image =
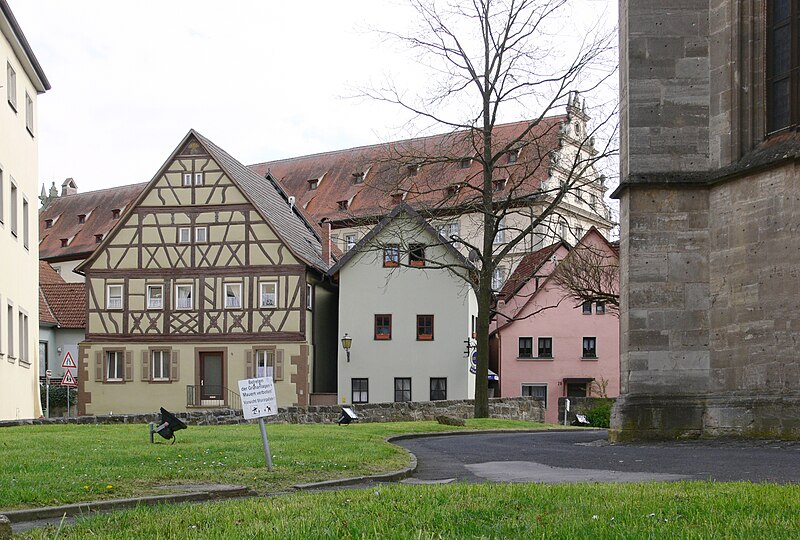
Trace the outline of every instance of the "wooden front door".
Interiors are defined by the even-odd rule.
[[[223,384],[223,352],[200,352],[200,380],[201,394],[200,396],[202,401],[224,401],[225,397],[225,392]]]

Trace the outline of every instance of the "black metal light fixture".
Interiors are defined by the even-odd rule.
[[[174,433],[175,431],[188,428],[185,424],[174,415],[163,408],[160,408],[161,416],[161,422],[157,424],[153,422],[150,423],[150,442],[154,444],[154,434],[157,433],[166,440],[171,440],[173,445],[176,440]]]
[[[346,352],[347,358],[347,362],[350,362],[350,349],[352,345],[352,339],[347,332],[341,339],[341,343],[343,348]]]
[[[477,346],[476,342],[473,338],[469,338],[466,340],[464,340],[465,346],[465,357],[470,357],[470,355],[471,351],[477,348]]]

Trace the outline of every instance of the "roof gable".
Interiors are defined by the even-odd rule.
[[[292,208],[288,201],[288,197],[272,178],[260,178],[255,172],[244,166],[212,142],[195,131],[190,130],[155,175],[128,207],[118,223],[126,222],[134,208],[138,207],[145,200],[176,158],[182,155],[191,155],[199,152],[208,153],[231,181],[251,204],[275,234],[295,256],[306,264],[324,273],[328,266],[322,261],[320,239],[314,229],[299,212]],[[103,240],[94,253],[75,269],[82,274],[108,245],[118,229],[115,227]]]

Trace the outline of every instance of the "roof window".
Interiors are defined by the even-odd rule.
[[[101,243],[103,239],[103,234],[94,234],[96,243]]]
[[[121,210],[119,209],[113,209],[112,212],[112,218],[115,219],[119,219],[121,214]]]
[[[69,238],[63,238],[59,241],[61,242],[61,247],[63,248],[68,247],[70,240]]]
[[[84,224],[86,221],[87,214],[79,214],[78,216],[78,220],[79,224]]]
[[[460,160],[459,165],[460,169],[465,169],[469,168],[472,164],[473,159],[470,157],[465,157]]]
[[[348,209],[349,205],[349,201],[347,200],[341,200],[337,202],[338,206],[338,209],[343,211]]]
[[[53,219],[46,219],[45,222],[45,228],[48,229],[52,228],[53,224]]]

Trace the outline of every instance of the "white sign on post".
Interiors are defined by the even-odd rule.
[[[252,379],[241,380],[238,382],[243,413],[245,419],[253,419],[268,416],[277,415],[278,409],[273,378],[256,378]]]
[[[278,415],[277,401],[273,379],[269,377],[261,378],[247,379],[238,381],[240,396],[244,418],[249,419],[258,418],[268,470],[272,472],[272,460],[263,418],[267,416]]]

